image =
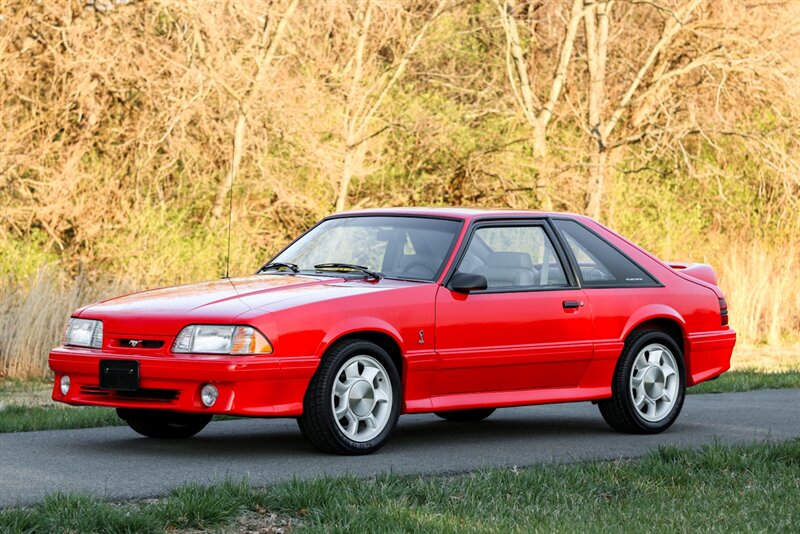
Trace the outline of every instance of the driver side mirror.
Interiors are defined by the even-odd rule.
[[[463,293],[468,293],[472,291],[484,290],[488,288],[488,283],[486,277],[482,275],[462,272],[456,272],[450,280],[449,287],[450,289],[456,292]]]

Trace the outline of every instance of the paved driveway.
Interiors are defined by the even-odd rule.
[[[460,472],[483,467],[522,466],[546,462],[567,462],[590,458],[619,458],[640,456],[664,444],[695,447],[715,441],[739,443],[800,437],[800,390],[785,389],[723,394],[687,396],[682,415],[671,429],[658,436],[635,436],[616,433],[605,424],[596,407],[586,403],[502,409],[482,423],[458,424],[443,421],[433,415],[402,416],[396,432],[385,448],[367,457],[342,457],[319,454],[304,442],[294,420],[242,420],[214,422],[192,440],[172,442],[142,438],[126,427],[0,434],[0,507],[32,503],[53,492],[85,492],[112,499],[160,495],[183,483],[247,478],[255,485],[266,485],[291,479],[347,474],[370,476],[386,472],[417,474]]]

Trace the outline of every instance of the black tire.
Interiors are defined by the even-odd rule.
[[[372,342],[361,340],[346,340],[336,344],[327,351],[309,384],[304,400],[303,414],[298,419],[298,425],[301,431],[314,447],[323,452],[344,455],[360,455],[374,452],[384,445],[392,433],[396,425],[402,400],[400,378],[396,365],[385,350]],[[385,370],[391,385],[391,406],[388,412],[388,420],[380,433],[368,441],[353,441],[342,431],[333,414],[333,405],[332,394],[335,383],[345,364],[354,356],[368,356],[378,361]]]
[[[684,401],[686,386],[685,369],[682,351],[671,336],[657,330],[646,330],[633,333],[627,341],[618,362],[612,381],[612,397],[598,402],[601,415],[610,426],[621,432],[639,434],[654,434],[662,432],[672,425],[680,413]],[[677,376],[679,381],[675,401],[669,412],[656,421],[650,421],[641,416],[634,403],[631,393],[631,378],[632,368],[639,353],[649,345],[654,343],[662,345],[671,351],[677,365]]]
[[[484,408],[480,409],[459,410],[440,412],[433,412],[439,417],[445,420],[453,422],[478,422],[485,419],[495,412],[495,408]]]
[[[202,430],[212,419],[212,415],[202,414],[191,414],[158,410],[123,409],[118,407],[117,415],[127,423],[131,429],[144,436],[159,439],[186,439],[192,437]]]

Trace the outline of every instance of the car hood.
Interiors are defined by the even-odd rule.
[[[365,284],[346,282],[341,278],[282,275],[257,275],[249,277],[229,279],[151,290],[115,298],[85,307],[78,312],[77,316],[103,320],[104,331],[112,333],[174,335],[185,325],[206,322],[217,324],[233,323],[239,315],[258,308],[268,311],[271,305],[287,299],[294,298],[336,286],[365,286]]]

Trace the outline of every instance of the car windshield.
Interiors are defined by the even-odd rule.
[[[271,264],[285,264],[296,268],[297,272],[323,274],[335,271],[339,275],[348,268],[322,264],[346,264],[363,267],[389,278],[434,281],[452,249],[462,222],[447,219],[394,216],[357,216],[353,217],[337,217],[325,220],[309,231],[272,260]],[[290,272],[295,269],[276,269],[268,272]],[[351,269],[353,273],[363,274],[356,269]]]

